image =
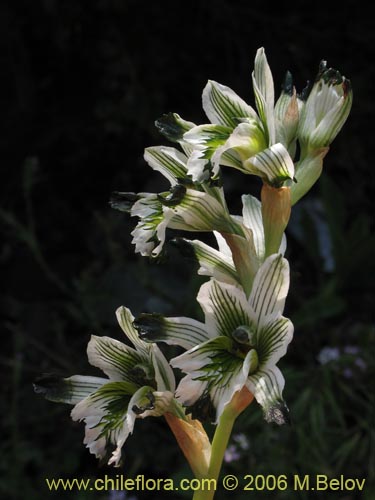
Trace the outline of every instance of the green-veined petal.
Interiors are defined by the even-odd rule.
[[[188,159],[185,155],[173,147],[159,146],[145,148],[144,158],[149,165],[155,170],[161,173],[169,180],[172,185],[177,184],[178,179],[186,177],[187,172],[187,168],[186,166]]]
[[[202,242],[198,240],[193,240],[193,241],[181,238],[174,240],[183,255],[198,261],[200,265],[200,267],[197,274],[213,277],[219,281],[221,281],[232,284],[236,284],[240,281],[231,256],[230,257]]]
[[[77,375],[67,378],[63,378],[53,375],[44,375],[37,379],[34,384],[34,389],[36,393],[43,394],[47,400],[75,405],[82,400],[98,389],[109,380],[105,378]]]
[[[250,195],[243,195],[241,199],[243,204],[243,222],[245,226],[252,230],[253,236],[253,240],[255,249],[258,257],[260,261],[264,261],[265,249],[264,233],[261,206],[261,202],[256,198]]]
[[[227,337],[219,336],[204,343],[171,360],[172,366],[179,368],[187,374],[181,381],[177,389],[176,396],[186,405],[190,406],[195,404],[199,398],[209,396],[212,403],[216,410],[216,421],[217,423],[225,407],[231,400],[235,392],[239,391],[245,385],[249,373],[252,356],[249,351],[244,360],[232,353],[232,340]]]
[[[300,109],[303,105],[302,101],[298,98],[293,83],[291,74],[287,72],[283,86],[282,92],[275,105],[275,117],[276,133],[275,142],[280,142],[285,146],[292,158],[294,157],[295,153],[296,145],[297,131],[299,120]]]
[[[249,315],[249,308],[245,294],[242,289],[234,286],[211,279],[210,281],[202,285],[198,294],[197,299],[205,313],[207,330],[210,336],[221,335],[231,338],[233,332],[239,325],[251,325],[252,321]]]
[[[156,387],[158,391],[169,391],[173,393],[175,389],[175,379],[173,371],[170,366],[164,355],[156,344],[152,344],[150,353],[151,355],[151,361],[154,368],[155,373],[155,377]]]
[[[288,346],[293,337],[293,332],[294,328],[292,322],[288,319],[282,316],[276,319],[273,319],[268,322],[263,323],[257,330],[254,345],[258,354],[259,366],[262,370],[267,367],[276,365],[279,360],[286,354]]]
[[[259,48],[255,58],[254,70],[252,75],[255,98],[257,108],[265,129],[267,132],[270,145],[274,144],[275,140],[274,104],[274,86],[272,74],[265,54],[264,48]]]
[[[145,256],[150,256],[157,257],[160,253],[164,244],[166,229],[170,220],[174,213],[167,207],[162,204],[158,195],[142,193],[140,199],[135,202],[131,210],[131,215],[140,217],[140,219],[136,227],[131,233],[133,237],[132,243],[135,244],[135,252]]]
[[[267,422],[274,422],[280,425],[289,422],[289,411],[282,397],[282,393],[285,383],[284,378],[280,370],[276,367],[274,367],[264,370],[260,370],[249,377],[247,384],[248,389],[253,393],[257,401],[262,407],[265,418]]]
[[[159,314],[153,313],[144,313],[135,319],[134,324],[142,338],[149,342],[165,342],[171,345],[177,345],[187,349],[206,341],[209,337],[206,331],[205,325],[198,321],[185,317],[173,317],[167,318]]]
[[[249,302],[255,314],[256,321],[260,326],[270,318],[274,318],[282,314],[289,286],[289,262],[279,254],[273,254],[266,259],[260,268],[255,278],[252,291],[249,298]]]
[[[112,381],[126,381],[138,385],[144,385],[145,381],[152,381],[154,374],[150,359],[146,356],[122,343],[109,337],[104,337],[92,336],[88,345],[87,352],[90,364],[101,369]]]
[[[97,457],[102,459],[106,457],[109,445],[117,447],[108,463],[118,466],[121,458],[121,448],[130,432],[126,420],[126,416],[130,400],[137,388],[132,384],[125,382],[111,382],[104,385],[94,393],[89,396],[76,405],[71,412],[71,416],[73,420],[85,421],[86,426],[84,442],[90,450],[91,453],[95,453]]]
[[[244,164],[248,171],[263,178],[272,185],[280,186],[284,181],[294,179],[294,165],[293,161],[285,147],[281,143],[277,143],[266,149],[254,156],[246,160]]]
[[[131,342],[136,349],[145,355],[149,354],[150,346],[142,340],[140,338],[137,331],[133,325],[134,317],[129,309],[121,305],[116,311],[116,316],[119,324],[126,336]]]
[[[202,100],[204,110],[211,123],[224,125],[233,128],[237,125],[240,118],[256,118],[256,112],[232,90],[228,87],[213,81],[209,81],[203,91]]]
[[[224,153],[232,151],[236,152],[241,161],[239,165],[231,165],[245,173],[248,173],[247,169],[243,162],[244,162],[250,157],[252,157],[267,147],[263,131],[259,128],[259,123],[254,120],[248,120],[248,121],[241,123],[236,127],[222,146],[218,147],[213,154],[211,159],[214,173],[217,174],[219,170],[219,166],[222,162],[222,157]]]
[[[254,247],[260,263],[263,262],[265,255],[265,240],[263,223],[261,203],[258,199],[250,195],[242,195],[243,211],[243,224],[252,231]],[[283,256],[286,249],[286,237],[284,233],[279,251]]]
[[[230,403],[235,393],[241,390],[246,384],[251,367],[253,355],[254,351],[249,351],[244,360],[240,363],[236,364],[234,369],[231,373],[231,377],[227,380],[227,385],[215,386],[211,392],[211,398],[214,405],[217,410],[216,415],[216,423],[218,423],[226,405]]]
[[[215,230],[233,232],[235,224],[224,206],[214,197],[207,193],[191,189],[187,189],[185,195],[179,204],[171,208],[173,215],[168,225],[171,229],[178,229],[190,231],[210,231]]]
[[[184,134],[183,140],[195,148],[189,158],[187,164],[188,174],[192,176],[193,181],[201,182],[209,177],[207,169],[209,168],[209,162],[216,150],[226,142],[232,131],[232,129],[226,126],[214,124],[207,124],[203,125],[200,125],[193,128]],[[218,174],[217,169],[214,174]]]

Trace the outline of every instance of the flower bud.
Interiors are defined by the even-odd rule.
[[[341,129],[345,122],[349,114],[352,103],[352,91],[350,81],[343,76],[336,70],[331,68],[327,69],[326,61],[322,61],[320,65],[318,76],[302,111],[299,125],[298,134],[302,149],[302,158],[307,153],[320,148],[329,146]]]

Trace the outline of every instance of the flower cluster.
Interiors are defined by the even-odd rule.
[[[155,258],[161,255],[166,241],[167,229],[191,232],[213,232],[217,242],[216,249],[197,239],[178,238],[174,241],[182,253],[194,257],[199,264],[198,273],[208,278],[198,292],[197,300],[204,314],[204,322],[185,317],[165,317],[157,313],[144,313],[135,318],[123,306],[117,312],[119,323],[133,347],[106,337],[92,337],[87,347],[90,364],[101,369],[108,378],[78,376],[62,379],[51,376],[40,377],[35,386],[47,399],[73,404],[72,418],[86,423],[85,443],[93,454],[119,466],[122,446],[138,418],[164,415],[197,476],[205,476],[212,467],[211,447],[200,421],[208,418],[218,426],[229,410],[236,416],[254,397],[263,410],[266,421],[282,424],[288,420],[288,410],[282,395],[285,381],[277,363],[285,354],[293,336],[293,323],[283,315],[289,284],[289,264],[284,256],[286,249],[285,231],[293,205],[310,189],[322,171],[323,158],[348,116],[352,101],[351,82],[323,62],[311,91],[297,94],[291,75],[287,73],[281,94],[276,102],[272,75],[263,47],[257,51],[252,79],[256,110],[225,86],[210,80],[203,92],[203,108],[210,123],[197,126],[173,112],[157,120],[156,126],[176,147],[159,146],[146,148],[144,158],[151,168],[161,173],[170,183],[170,189],[161,193],[115,192],[111,199],[111,206],[139,219],[132,234],[136,253]],[[242,216],[229,214],[220,173],[222,167],[231,167],[259,177],[262,182],[260,200],[248,194],[242,196]],[[179,346],[185,352],[167,361],[158,346],[159,342]],[[176,388],[173,369],[179,370],[184,374]],[[244,394],[246,403],[238,404],[238,396]]]

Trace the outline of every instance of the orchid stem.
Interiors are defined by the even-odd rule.
[[[216,429],[212,443],[211,457],[208,472],[208,479],[212,481],[206,482],[207,491],[204,487],[202,490],[196,491],[193,497],[193,500],[213,500],[218,483],[218,479],[222,465],[222,464],[234,423],[238,414],[229,406],[223,413]],[[201,485],[205,485],[203,481]],[[215,484],[215,489],[213,486]]]

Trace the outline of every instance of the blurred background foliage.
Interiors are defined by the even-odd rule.
[[[126,445],[125,470],[101,469],[82,444],[84,426],[70,422],[69,408],[44,401],[32,392],[32,382],[40,373],[99,374],[86,361],[86,345],[92,332],[123,339],[113,313],[119,305],[127,305],[137,315],[140,311],[200,317],[195,297],[202,280],[191,263],[183,260],[172,247],[165,262],[157,265],[134,255],[130,233],[136,222],[108,207],[111,190],[156,192],[165,186],[159,176],[148,168],[143,159],[143,147],[164,142],[153,126],[154,120],[170,110],[193,122],[205,122],[200,96],[208,77],[231,87],[247,101],[253,103],[250,78],[256,48],[265,47],[278,89],[287,68],[293,73],[299,91],[315,74],[322,57],[353,81],[354,107],[348,122],[325,161],[324,176],[305,199],[295,207],[288,231],[288,254],[292,267],[292,285],[286,312],[296,324],[295,338],[281,366],[286,375],[285,396],[291,408],[292,425],[280,428],[266,425],[255,404],[238,420],[223,472],[237,474],[323,474],[367,479],[364,493],[259,492],[256,498],[299,499],[320,498],[375,499],[374,320],[374,267],[375,241],[373,228],[374,162],[369,152],[373,144],[374,99],[372,93],[375,34],[372,17],[359,2],[295,6],[243,0],[192,1],[188,3],[123,0],[7,0],[0,2],[0,22],[2,83],[0,228],[4,237],[0,246],[2,347],[0,357],[3,378],[0,489],[2,498],[35,500],[40,498],[125,499],[125,494],[82,492],[52,494],[46,489],[44,477],[100,477],[125,473],[128,478],[143,472],[147,477],[182,477],[191,476],[162,418],[137,422],[135,434]],[[227,196],[233,212],[240,213],[239,196],[246,191],[259,196],[258,180],[227,170],[224,175]],[[137,498],[181,498],[176,494],[139,492]],[[250,493],[237,491],[231,498],[248,498]],[[229,496],[218,491],[217,499]]]

